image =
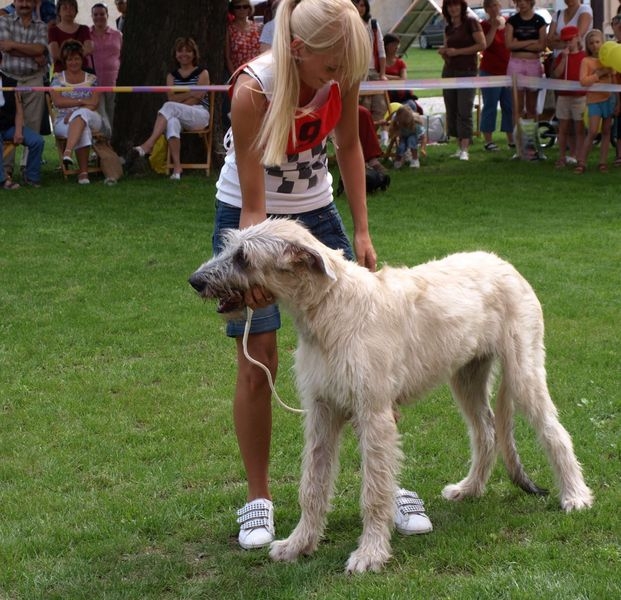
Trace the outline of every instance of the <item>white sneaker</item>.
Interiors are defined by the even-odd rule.
[[[273,505],[271,501],[263,498],[259,498],[248,503],[236,512],[238,516],[237,521],[240,525],[240,530],[238,538],[240,546],[244,549],[253,549],[268,546],[275,538],[275,531],[273,519]]]
[[[455,153],[451,154],[450,157],[455,158],[460,158],[462,150],[460,149],[458,149]]]
[[[469,159],[469,156],[468,151],[464,150],[461,150],[459,153],[459,160],[466,161],[470,160]]]
[[[181,179],[181,174],[179,173],[172,173],[170,177],[170,180],[175,181],[180,181]]]
[[[420,168],[420,163],[419,159],[412,159],[410,163],[410,167],[413,168],[417,169]]]
[[[403,161],[399,160],[395,160],[393,163],[393,167],[396,169],[400,169],[402,167],[403,163]]]
[[[394,518],[395,526],[398,532],[404,535],[409,535],[429,533],[433,530],[432,524],[424,509],[424,503],[415,492],[402,489],[397,489],[395,497],[395,509]]]

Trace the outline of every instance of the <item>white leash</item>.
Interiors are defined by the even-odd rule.
[[[290,412],[296,414],[303,414],[307,411],[303,409],[297,409],[289,406],[281,400],[274,386],[271,374],[268,368],[264,365],[250,356],[247,347],[248,336],[250,331],[251,322],[253,314],[253,310],[247,306],[247,317],[242,342],[244,355],[249,362],[261,368],[266,374],[271,391],[281,407]]]

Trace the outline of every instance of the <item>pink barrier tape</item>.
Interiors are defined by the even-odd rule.
[[[361,91],[407,90],[434,89],[479,88],[486,87],[507,87],[511,86],[511,78],[506,76],[498,76],[480,77],[443,78],[439,78],[419,80],[401,80],[379,81],[365,81],[361,83]]]
[[[587,87],[583,87],[577,82],[555,79],[550,79],[533,77],[519,76],[517,79],[518,86],[550,90],[571,91],[587,91],[598,92],[602,91],[609,92],[621,92],[621,84],[594,84]]]
[[[219,85],[199,86],[194,86],[87,86],[83,87],[77,86],[23,86],[9,87],[1,86],[2,91],[30,92],[49,92],[50,90],[59,91],[94,91],[102,93],[108,92],[115,93],[166,93],[170,91],[181,92],[203,91],[228,92],[229,85]]]
[[[435,89],[481,88],[500,87],[512,87],[512,78],[508,76],[491,76],[481,77],[472,77],[377,81],[363,81],[360,87],[362,92]],[[229,85],[216,85],[200,86],[98,86],[88,87],[70,86],[54,87],[34,86],[0,87],[4,91],[31,92],[46,92],[52,89],[57,91],[86,90],[101,92],[120,93],[166,93],[170,91],[182,92],[199,91],[228,92]],[[597,84],[584,88],[577,82],[554,79],[520,76],[516,77],[518,87],[567,91],[598,91],[621,92],[621,84]]]
[[[416,80],[366,81],[361,83],[361,91],[366,91],[405,90],[441,89],[512,87],[512,78],[508,76],[491,76],[481,77],[443,78]],[[587,87],[582,87],[579,82],[523,76],[516,76],[517,86],[538,89],[545,89],[565,91],[598,91],[621,92],[621,84],[597,84]]]

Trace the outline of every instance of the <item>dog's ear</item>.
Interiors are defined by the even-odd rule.
[[[336,275],[330,266],[326,262],[321,254],[314,249],[307,246],[303,246],[294,244],[290,244],[287,248],[286,253],[288,256],[288,262],[295,264],[300,264],[311,270],[317,271],[325,275],[336,282]]]

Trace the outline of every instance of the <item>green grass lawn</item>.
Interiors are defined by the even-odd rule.
[[[443,61],[436,49],[429,49],[425,50],[421,49],[415,45],[411,45],[402,59],[406,62],[408,71],[408,78],[417,80],[422,79],[431,79],[441,77]],[[419,97],[439,96],[443,92],[439,89],[427,89],[423,90],[414,90]]]
[[[360,533],[359,503],[360,466],[353,435],[348,430],[341,454],[341,470],[325,539],[316,553],[293,564],[272,564],[265,551],[243,552],[236,545],[235,509],[245,502],[245,485],[230,417],[236,353],[212,304],[200,302],[187,283],[187,276],[209,255],[214,209],[215,176],[187,175],[178,185],[161,176],[126,179],[110,189],[99,180],[86,187],[63,181],[55,169],[58,160],[48,151],[43,188],[1,193],[0,208],[0,599],[292,599],[611,599],[621,597],[620,440],[621,425],[620,360],[621,169],[604,176],[591,169],[583,177],[553,170],[554,148],[547,163],[509,161],[510,151],[486,154],[476,142],[469,163],[449,158],[455,145],[431,146],[421,169],[393,172],[390,190],[369,196],[370,222],[380,262],[411,265],[458,250],[487,249],[511,261],[531,281],[544,307],[550,389],[597,501],[592,510],[566,515],[559,508],[557,489],[546,460],[528,425],[518,419],[515,435],[523,462],[535,481],[552,492],[548,498],[531,497],[512,486],[499,462],[483,498],[453,504],[440,498],[442,487],[467,473],[469,452],[466,430],[445,386],[404,412],[400,425],[406,457],[401,480],[424,498],[435,529],[431,535],[407,538],[393,535],[394,557],[382,573],[346,577],[343,566]],[[299,518],[297,498],[302,431],[300,419],[275,407],[271,474],[278,536],[287,536]],[[287,318],[280,336],[281,368],[277,386],[282,399],[297,405],[290,369],[296,336]],[[346,201],[337,200],[349,227]]]

